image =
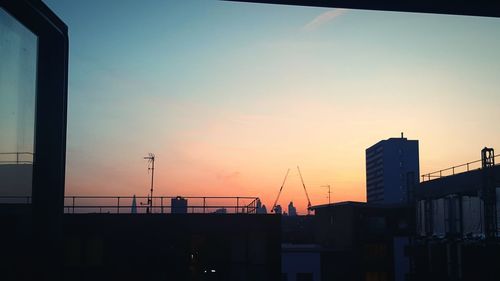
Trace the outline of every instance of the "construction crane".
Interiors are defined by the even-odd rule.
[[[276,200],[275,200],[271,210],[271,212],[275,212],[276,205],[279,199],[281,193],[285,184],[287,177],[290,171],[290,169],[288,169],[284,178],[283,182],[281,186],[278,194]]]
[[[310,215],[311,206],[311,202],[309,197],[308,194],[303,178],[300,170],[299,166],[297,166],[298,171],[300,176],[303,187],[307,198],[308,203],[307,208],[307,214]]]

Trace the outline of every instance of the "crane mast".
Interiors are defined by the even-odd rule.
[[[306,196],[308,202],[307,211],[308,215],[310,215],[311,202],[309,197],[308,194],[303,178],[299,167],[298,165],[297,167],[301,180]]]
[[[278,194],[276,200],[275,200],[271,210],[271,212],[275,212],[275,208],[278,201],[281,193],[283,189],[285,183],[288,175],[290,171],[290,169],[288,169],[284,178],[283,182],[281,186]]]

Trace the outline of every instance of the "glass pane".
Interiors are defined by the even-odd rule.
[[[31,196],[32,188],[32,176],[34,153],[35,109],[36,87],[37,45],[37,37],[4,10],[0,8],[0,203],[21,203],[30,202],[27,198]],[[20,198],[5,198],[11,196]]]

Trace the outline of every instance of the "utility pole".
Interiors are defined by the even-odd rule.
[[[155,156],[153,153],[149,153],[148,156],[144,157],[144,159],[148,160],[148,172],[151,171],[151,178],[150,193],[148,197],[147,204],[148,206],[146,210],[147,213],[152,213],[153,209],[153,200],[154,180],[154,172]]]
[[[331,204],[331,188],[330,190],[331,186],[329,185],[324,185],[320,187],[327,187],[328,189],[328,204]]]

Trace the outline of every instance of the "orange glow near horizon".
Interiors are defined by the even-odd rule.
[[[199,116],[191,129],[180,128],[173,139],[169,128],[159,128],[155,134],[156,138],[149,144],[139,144],[144,139],[139,135],[132,135],[109,146],[99,146],[106,150],[92,151],[98,155],[98,161],[81,156],[75,151],[70,151],[66,194],[144,196],[149,192],[149,176],[146,161],[142,159],[149,151],[138,153],[134,146],[149,147],[156,155],[155,196],[259,196],[269,211],[277,195],[287,168],[292,169],[279,202],[285,210],[289,202],[293,201],[299,213],[306,214],[307,201],[295,165],[300,166],[313,205],[324,204],[328,202],[326,185],[331,185],[332,201],[366,201],[365,180],[365,149],[382,139],[399,136],[399,128],[412,126],[412,130],[405,130],[405,137],[420,140],[420,162],[421,174],[464,162],[478,159],[480,149],[485,145],[480,133],[476,138],[469,138],[469,143],[453,142],[448,140],[465,138],[464,132],[453,128],[443,129],[440,124],[425,121],[443,112],[433,111],[428,105],[397,111],[390,111],[382,106],[375,111],[377,120],[366,117],[374,110],[367,104],[339,104],[335,107],[306,99],[294,100],[292,96],[285,102],[267,100],[267,106],[259,106],[264,113],[251,115],[232,111],[215,113],[209,108],[204,108],[194,105]],[[416,121],[412,111],[429,111]],[[266,114],[266,109],[277,107],[280,102],[283,108]],[[399,120],[392,120],[394,114],[403,114],[407,117]],[[182,118],[184,113],[172,110],[172,115]],[[135,153],[123,153],[133,147]],[[190,115],[187,122],[194,122]]]

